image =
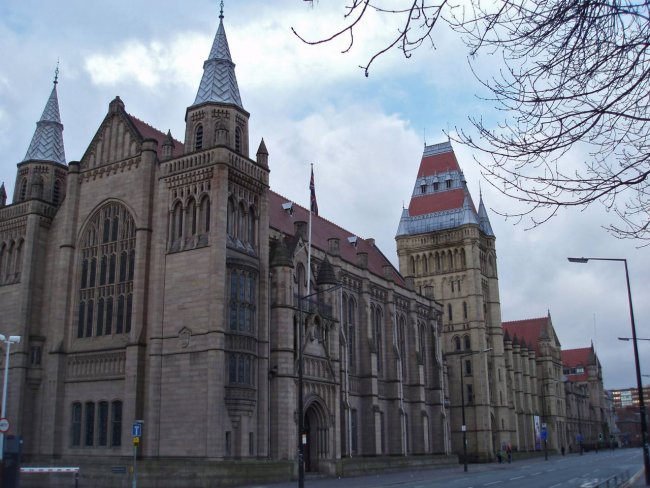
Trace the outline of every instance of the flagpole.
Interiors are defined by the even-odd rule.
[[[311,249],[312,227],[312,217],[314,206],[315,192],[313,170],[313,163],[311,163],[310,195],[310,209],[309,213],[308,234],[308,243],[307,282],[307,295],[309,295],[311,291]]]

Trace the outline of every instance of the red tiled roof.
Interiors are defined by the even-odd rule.
[[[158,143],[158,148],[161,148],[167,136],[166,134],[153,127],[145,122],[130,114],[127,115],[142,137],[146,139],[148,138],[156,140]],[[182,155],[184,152],[184,144],[174,138],[174,147],[172,156],[175,157]]]
[[[388,265],[392,266],[396,284],[405,286],[404,279],[380,250],[376,247],[372,241],[360,238],[357,239],[356,247],[348,242],[347,238],[356,235],[319,216],[312,215],[312,246],[326,253],[329,247],[328,238],[339,238],[340,255],[341,259],[356,266],[358,252],[365,252],[368,256],[368,270],[377,276],[384,277],[383,266]],[[295,235],[294,222],[300,221],[309,222],[309,211],[294,202],[293,207],[293,215],[291,215],[282,208],[282,204],[291,200],[269,190],[269,215],[270,227],[290,236]]]
[[[409,206],[409,216],[425,215],[436,212],[461,208],[463,207],[464,197],[464,191],[461,187],[452,190],[412,197]]]
[[[512,340],[514,340],[515,335],[520,342],[524,340],[529,349],[532,347],[535,351],[536,355],[539,356],[539,338],[544,327],[547,323],[549,319],[548,317],[541,317],[543,318],[526,319],[506,322],[502,322],[502,327],[509,335]]]
[[[429,156],[423,156],[418,173],[418,177],[434,175],[435,174],[450,171],[460,171],[460,168],[453,151],[451,151]]]
[[[591,346],[587,348],[581,348],[565,350],[561,350],[562,364],[566,367],[573,368],[581,366],[585,369],[584,373],[568,375],[568,379],[571,381],[587,381],[588,379],[587,367],[590,363],[590,356],[592,351]]]

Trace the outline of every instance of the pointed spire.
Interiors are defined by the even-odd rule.
[[[463,216],[462,220],[461,225],[470,224],[479,224],[479,220],[473,207],[469,193],[465,187],[465,194],[463,204]]]
[[[66,164],[62,132],[63,128],[60,119],[57,90],[59,68],[57,64],[52,90],[36,129],[27,152],[23,161],[34,160],[50,161],[62,164]]]
[[[217,32],[208,58],[204,63],[204,70],[202,79],[193,105],[209,102],[213,102],[233,104],[243,109],[234,69],[236,65],[232,62],[223,22],[223,1],[221,4],[220,20]]]
[[[480,189],[480,198],[478,214],[479,218],[479,225],[481,230],[488,236],[494,236],[494,233],[492,229],[486,209],[483,202],[482,196],[482,192]]]
[[[257,163],[266,168],[268,168],[268,158],[269,154],[267,149],[263,137],[258,148],[256,156],[257,156]]]
[[[7,195],[4,183],[4,181],[0,187],[0,207],[4,207],[6,204]]]

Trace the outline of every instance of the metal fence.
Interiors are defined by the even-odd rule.
[[[589,485],[589,488],[617,488],[622,486],[630,480],[630,476],[627,470],[603,481],[593,484]]]

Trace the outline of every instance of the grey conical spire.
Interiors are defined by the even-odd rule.
[[[58,66],[57,68],[54,83],[51,93],[36,129],[27,152],[23,161],[34,160],[50,161],[63,164],[66,164],[63,140],[63,125],[61,124],[59,110],[58,99],[56,87],[58,82]]]
[[[487,212],[483,202],[482,195],[482,191],[480,194],[479,211],[478,209],[479,223],[480,228],[484,233],[485,235],[490,236],[494,236],[494,232],[493,232]]]
[[[204,63],[204,70],[202,79],[193,105],[209,102],[227,103],[235,105],[243,109],[241,99],[235,74],[235,65],[232,61],[229,49],[223,22],[223,9],[221,12],[219,26],[208,58]]]

